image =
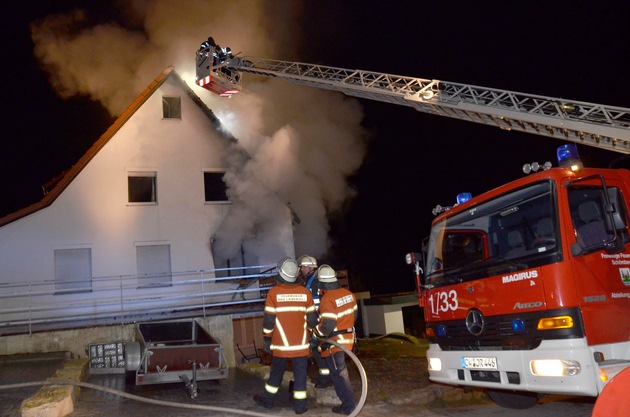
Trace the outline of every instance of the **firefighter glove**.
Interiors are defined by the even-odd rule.
[[[310,341],[309,340],[309,345],[310,349],[313,349],[319,346],[320,342],[319,338],[314,335],[312,335]]]
[[[267,337],[264,338],[263,351],[269,354],[271,354],[271,338]]]

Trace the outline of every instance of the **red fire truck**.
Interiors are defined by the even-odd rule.
[[[420,295],[424,309],[430,348],[427,354],[430,378],[434,382],[487,388],[492,400],[512,409],[534,406],[540,393],[597,396],[607,382],[630,364],[630,251],[625,248],[629,240],[627,198],[630,194],[630,170],[583,168],[574,145],[564,145],[558,149],[559,168],[547,168],[473,198],[463,198],[454,207],[438,208],[428,239]],[[415,263],[414,255],[408,255],[408,263]]]
[[[512,408],[526,408],[535,405],[539,394],[551,393],[598,396],[607,382],[630,365],[630,264],[628,213],[630,190],[630,170],[583,168],[574,143],[630,154],[630,109],[449,82],[365,71],[226,54],[213,42],[204,42],[196,53],[196,84],[224,97],[240,92],[242,73],[274,78],[306,86],[337,91],[352,96],[412,107],[417,111],[555,138],[570,143],[558,150],[559,167],[535,163],[524,167],[530,175],[476,197],[461,195],[455,207],[437,208],[424,254],[408,254],[408,262],[416,266],[419,301],[424,308],[430,348],[427,354],[430,379],[440,383],[487,388],[495,403]]]

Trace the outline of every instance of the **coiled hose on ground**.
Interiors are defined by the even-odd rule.
[[[118,390],[98,385],[80,381],[58,379],[58,380],[37,381],[3,385],[0,385],[0,390],[6,390],[37,386],[62,385],[70,385],[102,391],[125,398],[150,404],[179,408],[219,412],[260,417],[267,417],[270,415],[252,411],[205,405],[181,403],[153,399],[131,394]],[[345,347],[332,340],[328,339],[325,341],[334,345],[340,348],[350,357],[357,367],[361,378],[361,394],[354,411],[349,415],[352,417],[357,416],[364,406],[367,396],[367,386],[368,388],[367,376],[363,367],[357,356]]]

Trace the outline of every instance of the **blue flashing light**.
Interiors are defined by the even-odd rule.
[[[462,204],[468,201],[472,198],[472,194],[468,192],[464,192],[457,195],[457,204]]]
[[[526,331],[526,328],[525,323],[523,319],[513,319],[511,325],[512,323],[512,329],[513,331],[518,333],[522,333]]]
[[[557,157],[559,166],[564,168],[571,167],[574,171],[582,167],[582,163],[581,163],[576,144],[566,144],[557,148]]]
[[[436,332],[437,336],[442,337],[446,335],[446,327],[443,325],[438,325],[436,329]]]

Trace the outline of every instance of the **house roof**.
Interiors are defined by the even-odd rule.
[[[51,205],[92,159],[109,141],[118,131],[169,77],[174,79],[184,90],[187,94],[200,108],[222,135],[231,141],[235,141],[234,137],[226,133],[221,124],[214,114],[202,101],[175,71],[173,67],[169,66],[154,80],[148,86],[122,113],[106,131],[102,134],[79,160],[69,169],[63,172],[43,185],[44,197],[39,201],[10,214],[0,218],[0,227],[8,224],[38,211]]]

